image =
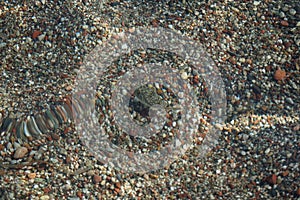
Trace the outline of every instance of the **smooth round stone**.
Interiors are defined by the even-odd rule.
[[[291,15],[295,15],[296,14],[296,10],[292,8],[292,9],[289,10],[289,12]]]

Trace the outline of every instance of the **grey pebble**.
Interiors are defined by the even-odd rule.
[[[2,48],[6,46],[6,43],[4,42],[2,43],[0,43],[0,48]]]
[[[244,151],[242,151],[240,152],[242,156],[245,156],[246,154],[246,152]]]
[[[294,10],[293,8],[289,10],[289,12],[291,15],[295,15],[297,13],[295,9]]]
[[[294,104],[294,100],[293,102],[292,98],[288,97],[287,99],[286,97],[286,102],[293,105]]]

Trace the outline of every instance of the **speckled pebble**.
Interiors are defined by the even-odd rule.
[[[28,152],[28,149],[25,147],[20,147],[15,151],[14,156],[14,158],[17,159],[23,158]]]

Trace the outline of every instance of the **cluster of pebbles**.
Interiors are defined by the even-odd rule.
[[[291,199],[300,197],[299,145],[300,139],[299,110],[300,61],[299,57],[300,33],[300,8],[297,1],[226,1],[106,1],[101,4],[95,0],[75,1],[59,1],[36,0],[28,2],[2,1],[0,5],[0,57],[1,61],[0,98],[0,199],[111,199],[115,198],[132,199]],[[80,141],[79,133],[74,129],[74,116],[87,108],[80,99],[75,99],[70,96],[76,75],[85,55],[112,35],[137,26],[160,26],[174,30],[201,42],[222,73],[226,88],[228,106],[226,123],[219,127],[222,133],[218,145],[203,158],[199,159],[204,152],[199,152],[199,148],[206,133],[210,118],[209,108],[200,82],[187,72],[184,76],[190,76],[189,81],[199,84],[199,103],[203,103],[202,123],[204,127],[199,127],[199,138],[195,138],[194,147],[169,166],[144,174],[123,173],[98,161]],[[153,138],[151,146],[143,142],[114,131],[110,136],[112,142],[130,150],[157,148],[157,143],[166,143],[173,138],[168,132]],[[141,96],[137,91],[132,100],[132,115],[142,121],[147,120],[147,109],[150,104],[143,90]],[[149,52],[149,57],[143,58],[137,54],[116,61],[116,66],[133,65],[157,58],[169,59],[167,54],[159,52]],[[99,94],[109,86],[108,77],[99,88]],[[164,95],[166,88],[158,88],[157,94]],[[98,95],[100,109],[102,95]]]

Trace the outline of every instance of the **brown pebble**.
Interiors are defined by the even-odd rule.
[[[160,89],[157,89],[157,94],[160,95],[164,92]]]
[[[285,48],[289,48],[292,44],[291,42],[285,42],[284,44]]]
[[[29,179],[34,179],[36,177],[36,173],[30,173],[27,175]]]
[[[25,147],[20,147],[15,151],[14,156],[14,158],[17,159],[23,158],[28,152],[28,149]]]
[[[276,70],[276,71],[274,75],[274,79],[278,81],[281,81],[286,78],[286,72],[280,69]]]
[[[274,174],[270,175],[272,176],[267,177],[266,181],[270,184],[275,185],[277,181],[277,176]]]
[[[82,198],[83,197],[83,193],[81,191],[77,191],[76,193],[77,197]]]
[[[94,175],[93,177],[93,181],[95,184],[99,183],[102,179],[99,175]]]
[[[51,135],[52,139],[55,140],[59,140],[60,136],[58,134],[54,133],[52,134]]]
[[[300,187],[296,190],[296,193],[299,197],[300,195]]]
[[[272,68],[269,64],[267,67],[266,65],[266,69],[269,73],[270,72]]]
[[[289,171],[287,170],[283,172],[282,175],[283,176],[285,177],[286,176],[289,174]]]
[[[48,187],[47,187],[43,189],[44,193],[46,194],[50,192],[52,190]]]
[[[287,21],[283,20],[281,21],[281,25],[286,27],[290,25],[289,24]]]
[[[120,193],[121,190],[119,188],[115,188],[114,190],[117,194]]]
[[[32,38],[35,39],[40,35],[42,34],[42,32],[37,30],[35,30],[32,35]]]
[[[229,60],[230,63],[235,65],[236,63],[236,59],[234,57],[230,57]]]
[[[115,184],[116,188],[121,188],[121,183],[120,182],[116,182]]]
[[[6,171],[4,170],[0,170],[0,176],[2,176],[6,174]]]
[[[65,160],[66,164],[68,164],[72,161],[71,160],[70,156],[67,156]]]
[[[48,141],[52,141],[54,139],[50,136],[52,135],[47,135],[45,136]]]
[[[152,22],[152,26],[157,27],[159,25],[159,21],[155,19],[153,20],[152,20],[151,24]]]
[[[267,111],[268,109],[268,107],[267,106],[263,106],[260,108],[264,111]]]
[[[4,148],[4,145],[2,144],[0,144],[0,150],[1,152]]]
[[[67,85],[65,89],[68,91],[71,91],[72,90],[72,86],[68,85],[68,87]]]

